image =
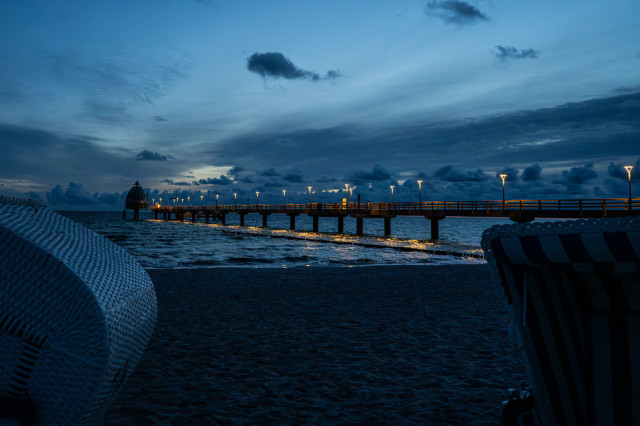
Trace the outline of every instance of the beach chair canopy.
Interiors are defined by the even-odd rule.
[[[483,233],[482,245],[494,279],[504,293],[513,310],[527,368],[532,381],[534,416],[542,425],[640,425],[640,217],[626,218],[548,222],[494,226]]]
[[[154,288],[149,276],[135,260],[117,245],[34,201],[0,197],[0,399],[7,405],[16,400],[16,407],[25,402],[35,408],[35,420],[38,425],[100,424],[109,405],[138,362],[150,338],[155,324],[157,307]],[[0,419],[8,414],[0,411]]]

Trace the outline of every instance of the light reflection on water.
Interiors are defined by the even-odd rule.
[[[344,235],[337,234],[337,218],[319,218],[319,235],[312,232],[312,218],[302,215],[296,217],[296,231],[289,231],[289,216],[274,214],[269,216],[267,229],[260,228],[263,218],[257,214],[245,215],[245,227],[239,227],[239,215],[228,214],[226,225],[153,220],[151,214],[140,215],[148,220],[135,221],[122,219],[122,214],[115,212],[61,212],[66,216],[82,224],[113,241],[125,249],[145,267],[159,268],[176,267],[205,267],[228,266],[254,267],[335,266],[360,266],[390,264],[412,265],[466,263],[478,263],[484,260],[465,257],[433,254],[426,251],[438,250],[448,252],[482,254],[479,247],[482,231],[493,225],[510,223],[507,219],[485,218],[456,218],[448,217],[440,222],[440,239],[437,243],[428,241],[430,234],[429,221],[423,218],[399,217],[392,220],[392,238],[383,238],[384,225],[382,220],[364,219],[364,237],[355,236],[355,218],[344,218]]]

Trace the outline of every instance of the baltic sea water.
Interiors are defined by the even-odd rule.
[[[347,217],[344,221],[344,234],[337,234],[337,218],[319,218],[319,234],[312,233],[312,219],[303,215],[296,217],[296,231],[289,231],[289,216],[275,214],[268,216],[268,228],[262,229],[262,216],[249,213],[245,218],[245,227],[239,227],[239,215],[228,214],[226,225],[198,223],[154,220],[151,214],[143,212],[139,221],[132,221],[130,211],[127,220],[123,220],[121,212],[60,212],[65,216],[109,239],[126,250],[147,268],[206,267],[229,266],[257,267],[336,266],[455,264],[482,262],[480,244],[482,231],[494,225],[509,224],[505,218],[470,218],[448,217],[440,222],[440,238],[437,242],[429,241],[430,234],[429,221],[420,217],[399,217],[392,220],[391,237],[384,238],[383,221],[378,219],[364,219],[364,236],[356,236],[355,219]],[[434,250],[453,254],[432,254]]]

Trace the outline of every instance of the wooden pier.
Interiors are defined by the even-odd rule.
[[[240,226],[244,226],[244,215],[251,213],[262,215],[262,226],[267,228],[268,216],[272,214],[287,214],[290,218],[290,230],[295,230],[295,218],[299,215],[303,214],[313,217],[313,232],[318,232],[319,218],[337,218],[337,233],[343,233],[345,216],[356,218],[356,235],[363,235],[363,219],[384,219],[384,234],[388,237],[391,233],[391,219],[400,216],[414,216],[425,217],[431,223],[431,240],[439,239],[439,221],[448,216],[461,217],[504,217],[519,223],[529,222],[537,218],[591,218],[620,217],[640,214],[640,199],[616,198],[600,199],[528,200],[484,201],[437,201],[380,203],[317,203],[295,204],[253,204],[170,206],[158,205],[152,207],[155,219],[174,220],[182,221],[188,218],[193,222],[204,220],[208,224],[211,220],[226,224],[226,214],[234,213],[240,215]]]

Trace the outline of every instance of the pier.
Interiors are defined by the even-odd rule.
[[[296,217],[303,214],[313,217],[313,232],[318,232],[319,218],[335,218],[337,222],[337,233],[343,233],[345,217],[356,218],[356,235],[363,235],[363,227],[364,219],[373,219],[384,220],[384,236],[391,236],[391,219],[400,216],[423,217],[431,222],[431,240],[439,240],[439,222],[448,216],[461,217],[503,217],[519,223],[525,223],[538,218],[555,218],[559,219],[621,217],[640,214],[640,198],[608,198],[603,199],[510,200],[466,201],[424,201],[420,202],[370,203],[349,202],[337,203],[275,204],[253,204],[168,206],[156,204],[152,209],[155,219],[199,222],[203,220],[207,223],[217,221],[224,225],[226,221],[226,215],[231,213],[240,215],[240,226],[244,226],[244,216],[251,213],[262,215],[262,227],[267,227],[269,214],[287,214],[290,218],[290,230],[295,230]]]

